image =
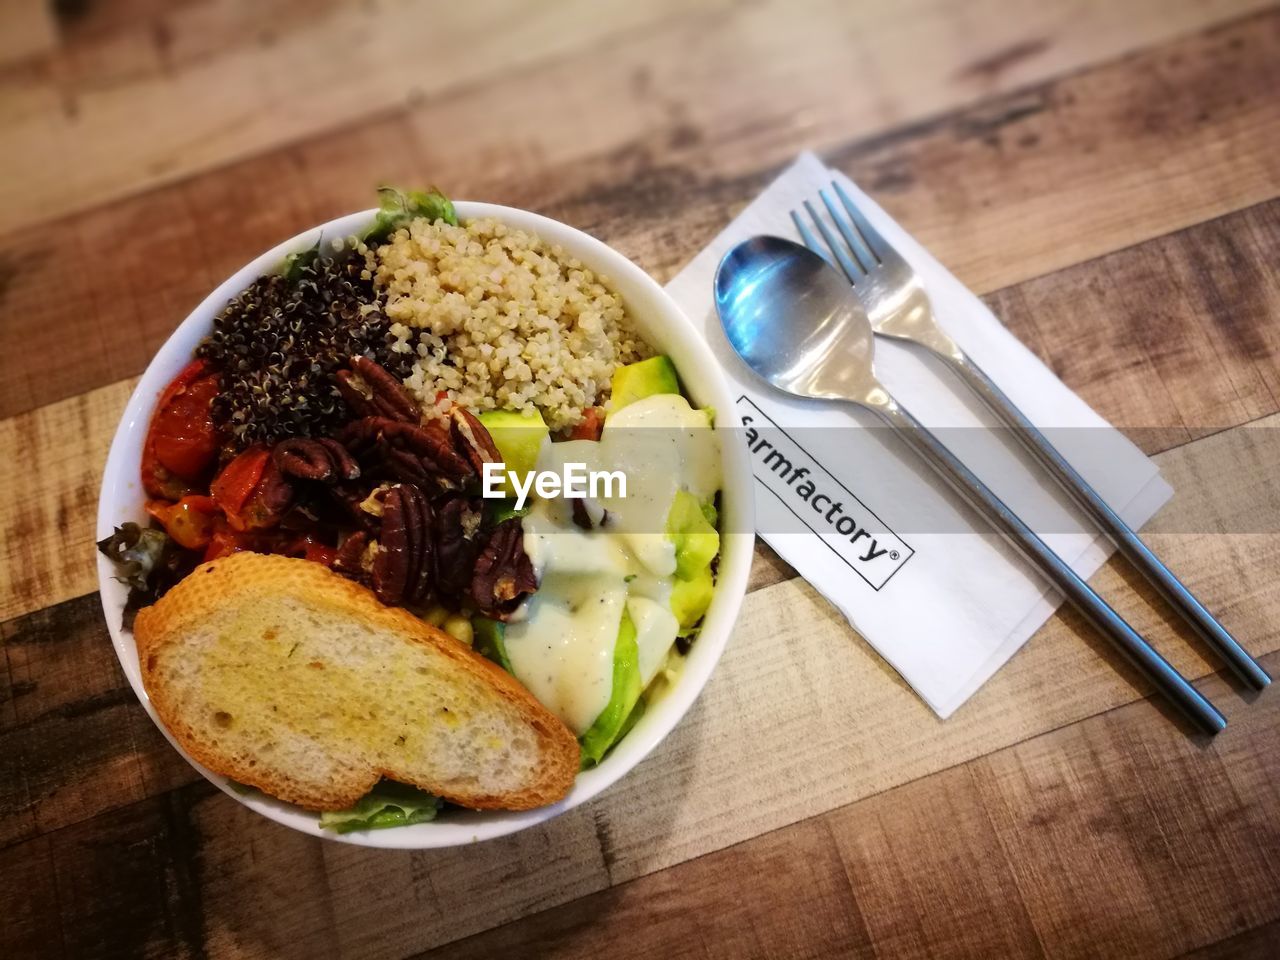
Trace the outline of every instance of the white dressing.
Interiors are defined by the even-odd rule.
[[[676,566],[675,548],[665,529],[677,490],[684,489],[705,501],[721,487],[719,442],[704,413],[695,409],[679,394],[659,394],[640,399],[608,417],[600,442],[582,440],[543,444],[536,469],[561,472],[565,463],[584,463],[588,471],[621,470],[626,476],[626,495],[601,496],[586,505],[594,529],[584,530],[576,526],[568,499],[536,499],[524,520],[524,546],[539,577],[539,589],[506,630],[505,645],[514,674],[579,736],[588,730],[611,699],[615,645],[624,607],[635,624],[643,685],[648,685],[660,669],[680,629],[670,609],[671,580]]]
[[[679,626],[677,619],[670,609],[646,597],[631,596],[626,602],[626,608],[635,627],[642,687],[647,687],[664,663],[667,653],[677,637]]]
[[[591,534],[574,526],[568,500],[537,500],[523,520],[524,546],[539,578],[540,588],[507,626],[504,643],[514,673],[534,695],[579,736],[586,731],[608,703],[612,692],[614,648],[627,595],[626,578],[632,561],[615,538]]]

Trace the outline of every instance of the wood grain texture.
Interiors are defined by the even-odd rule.
[[[834,152],[832,156],[971,287],[983,291],[1009,286],[1276,196],[1280,160],[1272,146],[1280,135],[1280,112],[1273,97],[1240,95],[1244,90],[1271,90],[1280,86],[1280,64],[1272,51],[1280,44],[1280,20],[1272,11],[1054,83],[1036,85],[968,111]],[[1003,237],[1005,246],[990,243],[992,237]]]
[[[0,707],[5,713],[0,734],[0,845],[51,831],[198,779],[198,773],[177,755],[141,709],[118,664],[104,624],[99,599],[92,594],[4,624],[0,629],[3,640],[4,673],[0,675]]]
[[[1280,280],[1269,267],[1280,248],[1280,202],[1273,201],[994,293],[986,301],[1008,326],[1105,418],[1126,431],[1148,454],[1280,411],[1280,333],[1272,319],[1280,312]]]
[[[370,205],[378,182],[437,182],[455,194],[534,208],[603,237],[661,279],[670,278],[802,144],[821,145],[829,138],[797,141],[775,122],[740,123],[713,137],[656,136],[638,119],[628,141],[594,154],[575,136],[555,139],[571,156],[507,163],[441,147],[407,111],[398,111],[58,221],[44,234],[49,256],[32,259],[28,231],[0,235],[0,416],[12,415],[138,374],[176,323],[221,279],[257,254],[309,225]],[[888,137],[835,147],[829,158],[862,182],[967,283],[983,293],[1274,197],[1280,177],[1273,143],[1280,129],[1280,104],[1268,93],[1280,84],[1280,14],[1264,14],[1172,45],[941,117]],[[506,136],[507,124],[461,125],[438,121],[451,143],[466,135]],[[510,93],[530,96],[554,80],[511,84]],[[591,126],[632,115],[611,105]],[[527,117],[546,118],[536,101],[519,100]],[[60,348],[70,336],[91,347],[70,353]],[[1171,115],[1167,89],[1186,91]],[[487,117],[492,107],[479,101],[470,108]],[[453,99],[430,108],[446,112]]]
[[[92,527],[102,459],[134,378],[178,319],[232,269],[299,228],[367,204],[374,183],[436,181],[452,192],[535,208],[599,234],[665,280],[801,148],[817,148],[871,191],[1087,400],[1156,457],[1178,494],[1144,536],[1274,674],[1280,669],[1279,339],[1273,328],[1280,295],[1271,267],[1280,253],[1280,11],[1249,0],[1112,3],[917,0],[876,13],[830,1],[635,5],[567,4],[519,13],[498,0],[444,10],[387,0],[366,4],[124,0],[83,5],[14,59],[0,25],[0,451],[0,956],[135,957],[680,956],[1271,957],[1280,939],[1280,767],[1275,693],[1245,698],[1127,567],[1109,563],[1093,584],[1229,715],[1230,727],[1213,742],[1188,737],[1073,613],[1060,614],[945,724],[773,552],[758,547],[740,625],[716,674],[691,713],[646,762],[596,800],[539,828],[471,848],[398,854],[321,841],[276,827],[204,783],[150,723],[115,662],[94,590]],[[336,50],[362,79],[334,93],[329,80]],[[423,17],[442,50],[421,56]]]
[[[1191,950],[1179,956],[1179,960],[1271,960],[1275,953],[1277,943],[1280,943],[1280,919],[1241,932],[1211,944]]]
[[[1032,923],[1047,955],[1066,957],[1111,956],[1171,955],[1273,920],[1280,914],[1280,894],[1274,852],[1280,848],[1280,828],[1272,815],[1280,798],[1280,756],[1263,747],[1279,712],[1275,697],[1264,697],[1236,716],[1231,734],[1211,743],[1155,736],[1123,710],[987,757],[974,765],[974,775]],[[1109,895],[1106,909],[1085,905],[1098,878],[1105,876]],[[1211,687],[1225,694],[1225,683]]]
[[[0,528],[0,618],[5,619],[43,608],[87,592],[86,585],[95,578],[95,534],[98,494],[107,452],[135,381],[129,380],[86,393],[0,422],[0,448],[6,454],[0,462]]]
[[[679,3],[612,4],[605,12],[585,0],[529,8],[498,1],[442,6],[392,0],[363,4],[337,2],[257,4],[228,0],[186,5],[87,39],[50,55],[43,69],[3,78],[5,141],[13,145],[0,195],[5,230],[38,224],[53,211],[71,212],[100,201],[230,162],[420,97],[483,81],[497,63],[509,72],[673,17]]]
[[[1132,704],[1028,740],[817,817],[423,955],[456,958],[501,956],[534,942],[545,957],[738,957],[742,956],[1067,957],[1270,956],[1280,901],[1272,852],[1280,846],[1280,826],[1266,812],[1276,808],[1280,771],[1270,732],[1280,720],[1280,700],[1265,696],[1213,743],[1164,735],[1163,721],[1143,704]],[[1231,696],[1226,679],[1214,675],[1200,689],[1219,700]],[[1274,671],[1280,655],[1263,661]]]
[[[554,163],[576,139],[599,150],[677,116],[675,126],[719,132],[720,123],[749,116],[779,122],[792,151],[800,140],[818,145],[917,119],[955,104],[1101,61],[1260,8],[1259,0],[1203,0],[1199,2],[1045,3],[1010,13],[1007,0],[957,6],[934,0],[881,8],[873,31],[858,7],[834,2],[734,4],[723,0],[634,4],[575,2],[529,7],[508,2],[432,5],[390,0],[358,5],[338,2],[261,4],[209,0],[93,32],[48,55],[37,70],[0,78],[7,171],[0,190],[0,230],[13,230],[111,199],[257,154],[377,112],[420,104],[423,135],[436,155],[452,152],[474,164],[519,164],[545,150]],[[454,114],[446,108],[476,88],[509,89],[489,96],[503,110]],[[486,116],[490,131],[505,131],[500,149],[455,132],[476,127],[475,116]],[[547,109],[546,100],[576,89],[562,111]],[[634,84],[635,69],[645,69],[652,83]],[[533,96],[538,122],[524,106]]]
[[[54,51],[57,45],[58,35],[56,23],[49,5],[41,0],[10,0],[0,5],[0,69]]]

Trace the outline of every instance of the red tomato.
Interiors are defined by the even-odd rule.
[[[191,495],[183,498],[174,504],[156,500],[148,501],[146,505],[147,512],[163,526],[170,537],[181,546],[188,549],[198,549],[207,546],[212,536],[217,509],[213,500],[207,496]]]
[[[587,440],[598,441],[601,436],[604,424],[604,415],[602,409],[598,407],[586,408],[582,421],[570,430],[569,439],[576,440]]]
[[[331,567],[337,556],[337,550],[317,540],[311,534],[304,534],[292,540],[282,544],[274,551],[283,555],[301,558]]]
[[[323,544],[311,543],[308,546],[304,555],[305,559],[322,564],[327,567],[331,567],[336,559],[337,555],[337,549]]]
[[[277,525],[293,503],[294,486],[280,471],[272,459],[271,450],[259,444],[247,449],[230,462],[213,482],[211,492],[232,528],[239,531],[267,529]]]
[[[253,549],[253,539],[241,533],[231,530],[221,523],[216,525],[203,558],[205,562],[222,558],[237,552]]]
[[[210,485],[212,497],[230,518],[239,515],[263,476],[270,459],[270,450],[263,445],[255,445],[245,450],[228,463]]]
[[[193,361],[172,381],[161,395],[151,421],[144,446],[141,471],[144,487],[151,496],[176,501],[190,490],[190,485],[201,480],[215,462],[219,441],[218,430],[212,419],[211,406],[219,391],[219,375],[208,371],[206,361],[197,359]]]

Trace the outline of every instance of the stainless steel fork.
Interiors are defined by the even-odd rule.
[[[1032,454],[1164,598],[1224,660],[1241,679],[1257,690],[1272,682],[1268,674],[1157,557],[1021,411],[938,325],[927,294],[916,271],[875,229],[837,181],[831,184],[845,211],[843,216],[824,189],[818,193],[841,237],[836,236],[808,201],[803,204],[830,252],[854,288],[877,334],[922,345],[944,360]],[[830,258],[796,209],[790,214],[804,242],[814,253]]]

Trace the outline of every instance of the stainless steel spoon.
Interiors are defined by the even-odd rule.
[[[715,280],[715,303],[728,340],[745,363],[775,388],[796,396],[853,403],[873,412],[886,423],[1057,588],[1126,658],[1198,728],[1212,735],[1225,727],[1226,719],[971,471],[889,394],[873,370],[873,332],[865,311],[842,275],[822,258],[801,245],[776,237],[755,237],[736,246],[721,260]]]
[[[922,280],[910,263],[881,236],[837,180],[831,183],[848,216],[843,216],[824,189],[818,192],[846,246],[831,232],[808,200],[803,205],[858,296],[876,333],[926,347],[953,370],[1107,536],[1165,600],[1246,684],[1260,691],[1272,682],[1268,673],[1153,552],[1015,404],[946,333],[939,324]],[[826,255],[795,209],[791,216],[808,247],[820,255]]]

